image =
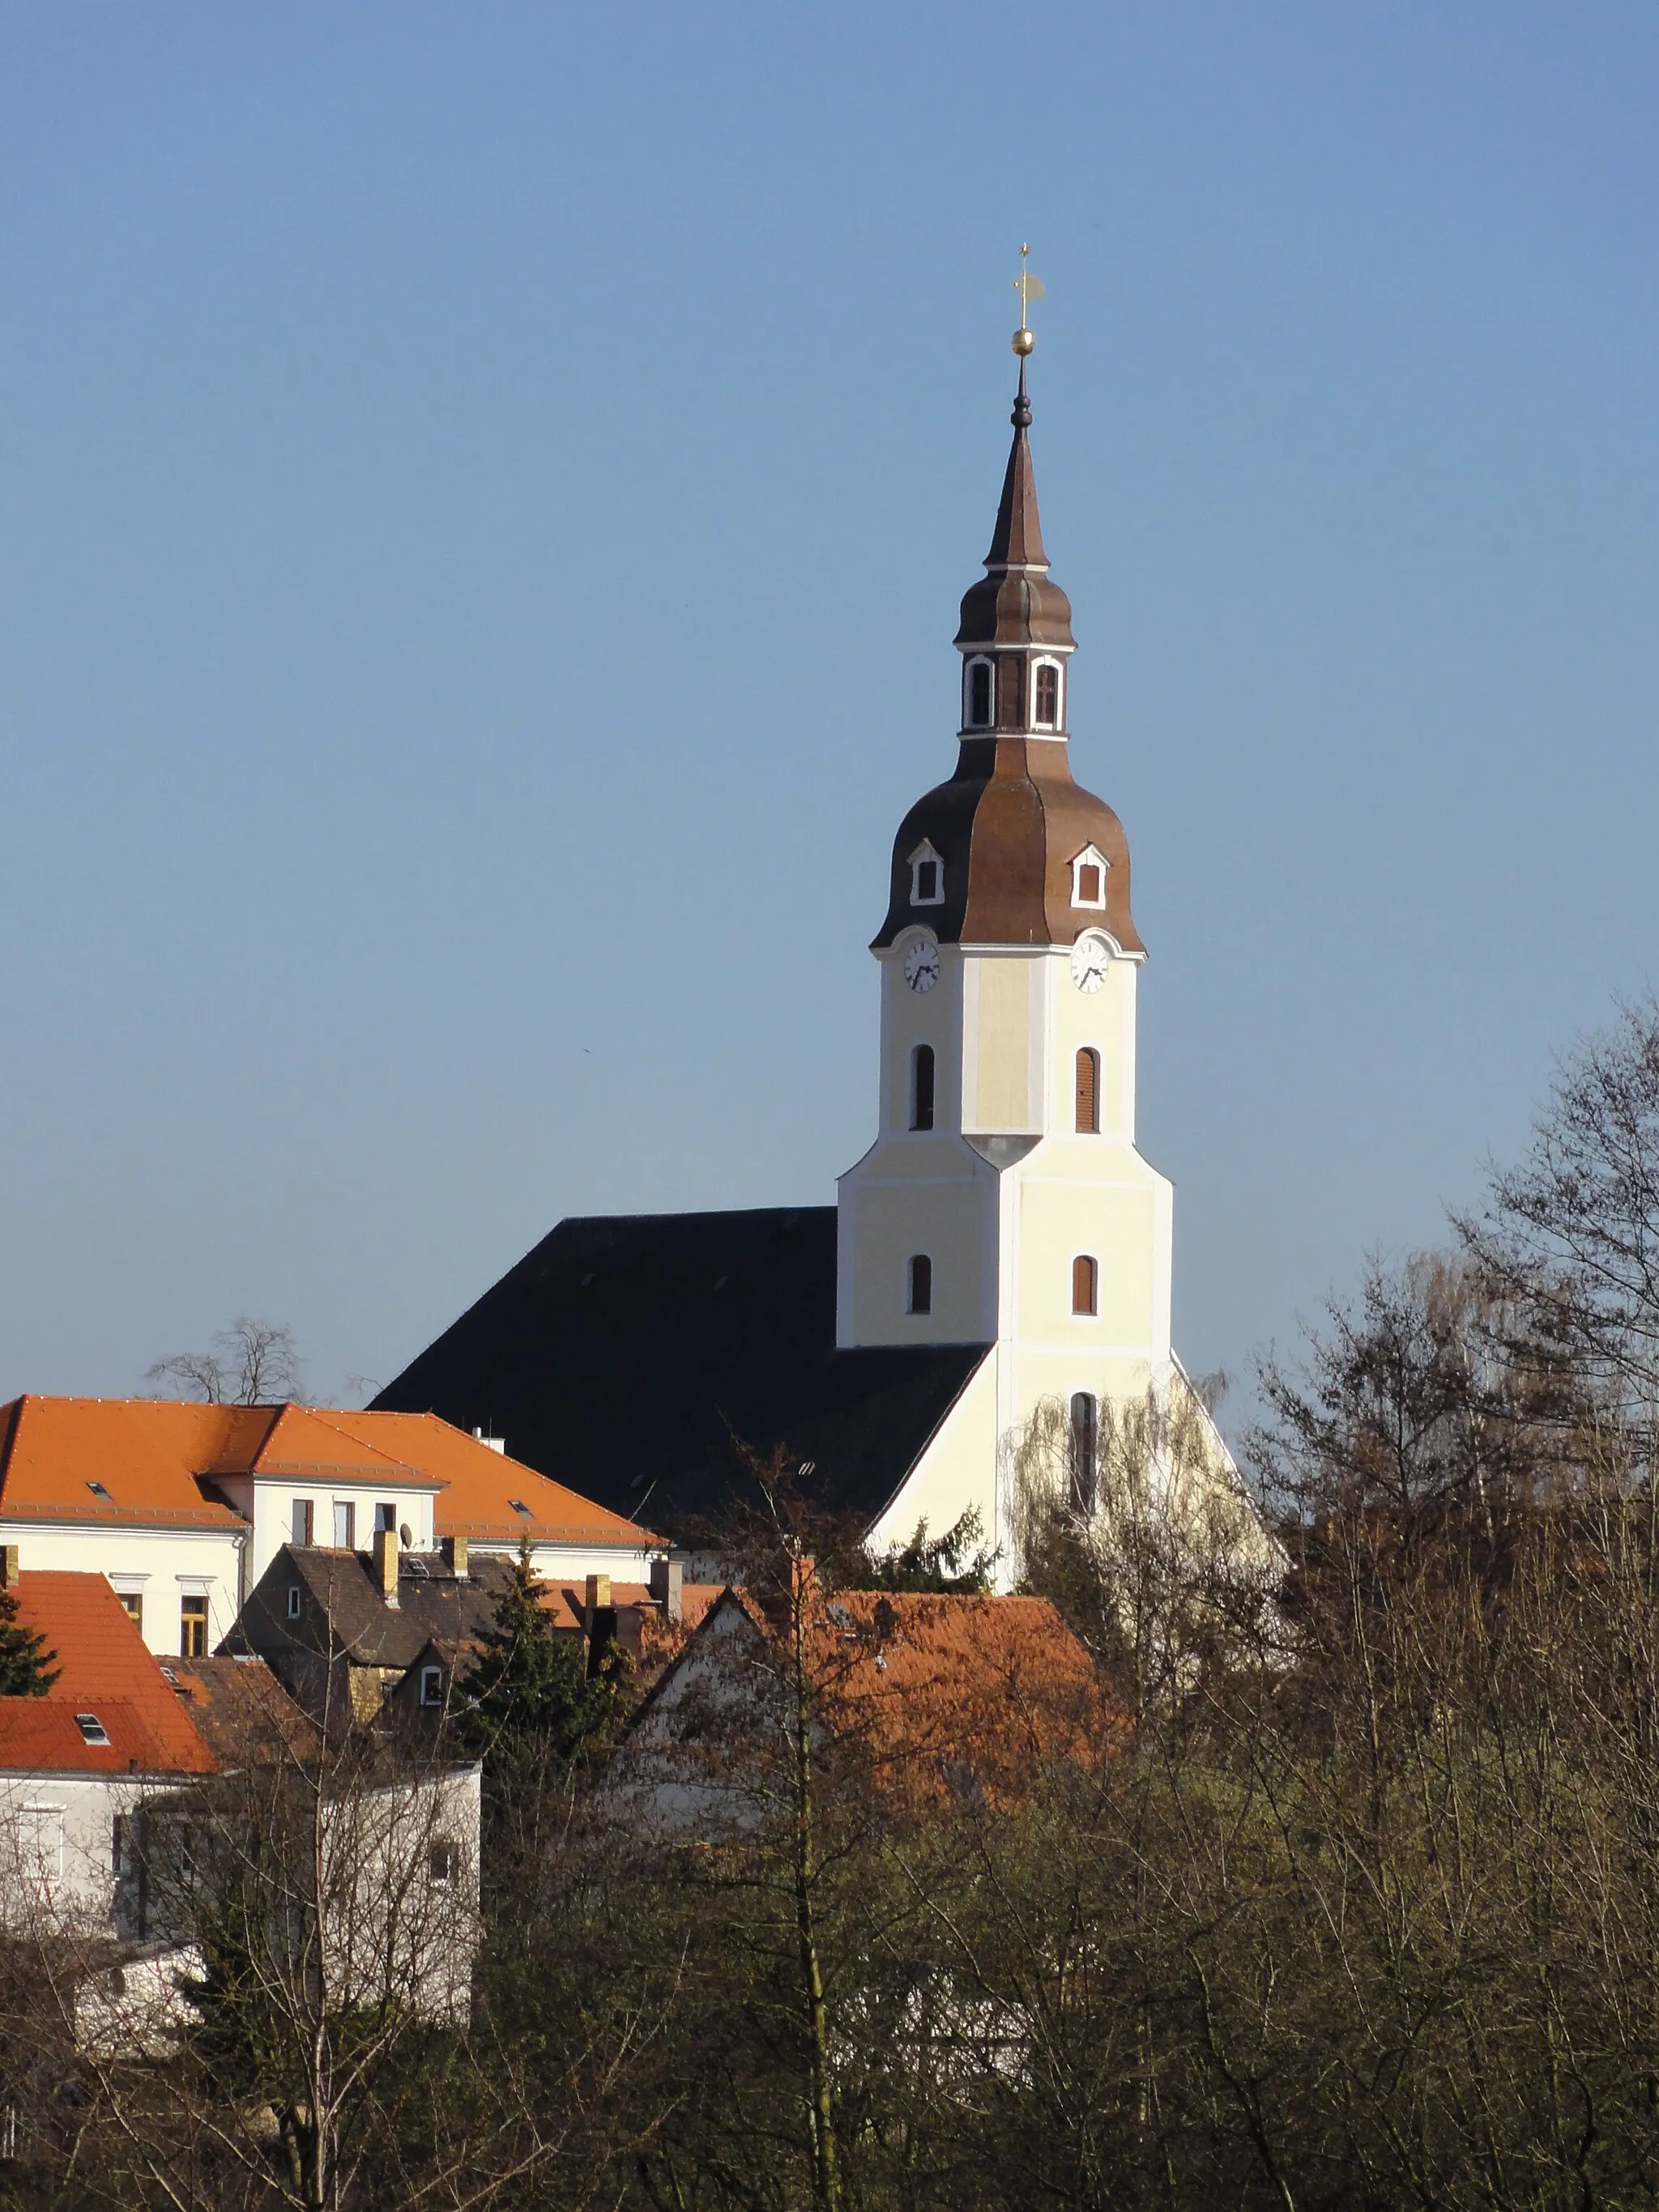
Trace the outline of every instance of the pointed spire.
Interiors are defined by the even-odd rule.
[[[1048,560],[1042,543],[1028,431],[1033,418],[1025,380],[1030,334],[1023,327],[1014,341],[1020,356],[1019,382],[1011,419],[1014,431],[990,549],[985,559],[986,578],[971,586],[961,602],[961,624],[954,643],[961,649],[1033,646],[1073,650],[1069,602],[1062,589],[1048,579]]]

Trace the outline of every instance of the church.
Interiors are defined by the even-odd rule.
[[[951,1528],[970,1508],[1007,1574],[1013,1535],[1010,1471],[1034,1425],[1061,1438],[1073,1501],[1092,1504],[1105,1408],[1180,1397],[1206,1425],[1170,1346],[1173,1188],[1135,1146],[1136,1001],[1146,950],[1132,915],[1130,850],[1119,817],[1073,779],[1068,710],[1072,607],[1050,573],[1038,516],[1026,381],[1031,335],[1022,316],[1012,440],[984,573],[961,600],[957,752],[954,771],[913,805],[893,840],[886,911],[871,947],[880,970],[880,1071],[874,1142],[839,1180],[835,1206],[564,1219],[374,1400],[376,1409],[422,1412],[502,1438],[513,1455],[627,1517],[676,1536],[726,1496],[737,1465],[733,1442],[811,1462],[825,1502],[860,1516],[874,1552]],[[1224,1448],[1211,1430],[1217,1467],[1231,1474]]]

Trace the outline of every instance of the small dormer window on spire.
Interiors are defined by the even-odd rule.
[[[1071,864],[1073,878],[1072,902],[1073,907],[1103,911],[1106,902],[1106,884],[1109,862],[1097,846],[1091,844],[1074,857]]]
[[[1036,663],[1033,678],[1032,725],[1037,729],[1055,730],[1060,726],[1060,669],[1058,661],[1045,659]]]
[[[929,842],[926,840],[908,857],[912,876],[910,903],[914,908],[942,905],[945,898],[945,867],[943,859]]]
[[[994,680],[992,663],[988,658],[976,657],[966,662],[964,681],[964,727],[975,730],[990,728],[994,717]]]

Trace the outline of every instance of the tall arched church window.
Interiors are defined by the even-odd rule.
[[[1078,1133],[1099,1133],[1100,1057],[1095,1048],[1085,1047],[1077,1051],[1075,1067],[1075,1127]]]
[[[1091,1255],[1079,1255],[1073,1261],[1073,1310],[1075,1316],[1094,1316],[1097,1311],[1098,1289],[1098,1263]]]
[[[1033,723],[1038,728],[1054,729],[1060,725],[1060,669],[1053,661],[1042,661],[1036,665],[1034,674]]]
[[[1071,1503],[1077,1510],[1091,1514],[1096,1506],[1098,1482],[1098,1411],[1097,1400],[1091,1394],[1079,1392],[1070,1401],[1069,1468]]]
[[[914,908],[943,904],[945,897],[945,867],[942,857],[927,839],[908,857],[912,876],[910,903]]]
[[[967,662],[965,672],[964,724],[967,727],[975,729],[989,728],[993,720],[994,691],[992,664],[988,659],[979,658]]]
[[[933,1272],[931,1258],[926,1255],[914,1255],[908,1262],[908,1311],[914,1315],[927,1315],[932,1312]]]
[[[935,1054],[931,1045],[921,1044],[914,1049],[911,1064],[910,1128],[916,1131],[933,1130],[934,1124]]]

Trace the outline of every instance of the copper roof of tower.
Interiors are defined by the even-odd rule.
[[[971,586],[961,601],[961,620],[955,642],[960,648],[1038,646],[1073,649],[1070,603],[1065,592],[1048,577],[1048,561],[1042,543],[1028,432],[1032,417],[1026,386],[1026,367],[1021,360],[1018,395],[1011,418],[1014,432],[984,578]]]

